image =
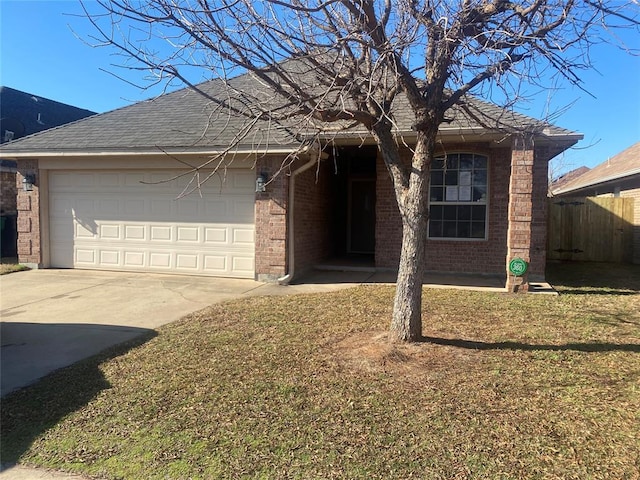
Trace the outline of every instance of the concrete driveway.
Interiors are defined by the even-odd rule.
[[[251,295],[295,293],[296,288],[265,284],[249,280],[169,275],[73,270],[36,270],[0,276],[0,340],[1,395],[31,384],[48,373],[100,352],[106,348],[134,338],[216,302]]]

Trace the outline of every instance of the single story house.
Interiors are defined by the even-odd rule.
[[[197,86],[201,93],[186,88],[3,145],[0,154],[18,161],[19,261],[37,267],[100,269],[237,277],[286,282],[297,274],[330,259],[357,258],[374,268],[394,270],[398,265],[402,238],[401,223],[390,178],[377,148],[367,131],[352,129],[322,135],[320,144],[310,144],[290,125],[276,125],[257,116],[250,124],[232,108],[219,107],[231,93],[221,80],[213,80]],[[517,256],[527,261],[529,279],[543,280],[545,268],[547,161],[582,139],[582,135],[473,99],[476,109],[527,135],[509,134],[499,128],[486,128],[457,109],[439,131],[440,158],[434,165],[431,177],[427,264],[428,271],[483,273],[507,276],[509,285],[520,283],[527,287],[527,276],[518,279],[505,275],[510,261]],[[396,136],[406,147],[407,156],[415,134],[408,108],[399,104],[395,110]],[[230,80],[234,95],[257,91],[264,86],[248,74]],[[208,176],[207,181],[189,195],[184,196]]]
[[[596,197],[600,196],[619,197],[628,197],[634,199],[633,241],[633,263],[640,264],[640,141],[630,147],[578,176],[568,182],[552,186],[552,195],[556,197]]]

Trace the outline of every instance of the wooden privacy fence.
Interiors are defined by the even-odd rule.
[[[602,262],[631,262],[633,254],[633,233],[634,199],[617,197],[581,197],[561,198],[555,197],[549,199],[547,256],[548,260],[572,260]]]

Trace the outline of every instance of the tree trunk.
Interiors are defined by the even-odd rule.
[[[428,207],[428,197],[430,168],[434,142],[429,139],[428,135],[418,135],[418,141],[413,156],[409,184],[402,198],[398,198],[403,227],[403,237],[390,335],[390,341],[419,341],[422,337],[422,320],[421,316],[422,298],[422,287],[425,269],[425,254],[427,235]]]

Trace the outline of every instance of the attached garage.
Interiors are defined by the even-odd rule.
[[[51,170],[48,175],[49,244],[50,266],[60,268],[77,268],[189,274],[245,278],[255,278],[255,212],[255,171],[248,169],[229,169],[223,178],[217,175],[205,183],[200,190],[178,199],[193,175],[174,178],[182,172],[174,170]]]

